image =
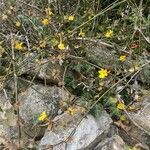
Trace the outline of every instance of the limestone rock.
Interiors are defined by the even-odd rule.
[[[20,66],[19,69],[19,73],[20,75],[25,74],[32,76],[36,76],[38,78],[43,79],[48,81],[46,82],[56,83],[60,83],[58,82],[62,81],[63,75],[63,68],[60,63],[60,60],[58,59],[54,59],[50,58],[48,59],[44,59],[40,60],[39,55],[38,55],[35,53],[30,53],[29,55],[28,53],[26,57],[25,55],[25,59],[21,58],[22,59],[18,60],[18,66]]]
[[[89,115],[80,122],[82,117],[81,113],[78,113],[72,116],[67,113],[62,114],[62,117],[61,115],[59,120],[58,118],[57,124],[51,131],[47,130],[43,138],[42,138],[38,148],[40,150],[44,150],[42,149],[46,148],[51,145],[52,146],[54,146],[54,149],[57,150],[64,150],[66,146],[66,150],[74,150],[85,149],[89,149],[93,147],[93,145],[99,141],[100,137],[103,137],[108,131],[112,122],[112,121],[109,115],[104,111],[100,114],[102,115],[98,118],[94,118],[93,116]],[[74,130],[75,129],[76,129],[73,135],[66,144],[65,142],[64,142],[68,137]],[[79,125],[78,122],[79,122],[81,123]]]
[[[143,145],[145,147],[149,147],[150,145],[149,141],[150,137],[150,104],[150,98],[149,91],[146,92],[148,92],[148,96],[147,94],[141,97],[141,100],[136,102],[132,104],[132,107],[139,108],[139,110],[133,111],[132,112],[128,111],[129,117],[130,115],[131,123],[130,128],[131,128],[127,134],[120,130],[120,132],[119,130],[121,136],[125,142],[131,144],[129,145],[133,145],[137,144],[137,141]],[[146,150],[149,148],[143,148]]]
[[[144,130],[150,133],[150,110],[149,112],[150,108],[150,94],[149,96],[145,96],[141,98],[141,101],[133,104],[134,107],[135,105],[135,108],[141,108],[136,112],[129,112],[130,116],[136,124]]]
[[[117,135],[112,136],[111,138],[107,138],[99,143],[94,149],[95,150],[125,150],[125,144],[121,137]]]
[[[20,111],[20,115],[23,120],[27,123],[31,123],[35,122],[35,121],[40,114],[45,110],[49,117],[50,115],[51,117],[56,115],[59,109],[59,104],[63,101],[68,101],[70,100],[70,96],[68,92],[63,89],[59,87],[53,86],[44,86],[40,84],[36,85],[33,85],[33,86],[29,88],[24,92],[19,95],[20,107],[19,106]]]
[[[0,94],[0,109],[5,110],[11,109],[12,107],[12,106],[8,98],[6,97],[7,95],[5,97],[4,91],[1,91]]]
[[[18,136],[17,127],[17,117],[14,112],[14,110],[10,102],[9,97],[8,99],[4,93],[4,91],[1,91],[0,94],[0,144],[4,144],[9,141],[9,140],[17,137]]]
[[[101,66],[108,69],[112,69],[116,68],[116,57],[114,53],[115,52],[111,50],[107,50],[109,49],[104,45],[99,44],[95,43],[90,44],[88,47],[87,46],[85,53],[86,51],[86,58],[90,61],[96,64],[97,65]]]

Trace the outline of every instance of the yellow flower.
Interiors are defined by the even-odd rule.
[[[18,27],[22,26],[21,25],[21,22],[17,21],[16,21],[15,25]]]
[[[80,29],[80,31],[79,36],[84,37],[85,37],[85,31],[84,33],[82,29]]]
[[[124,62],[126,60],[126,56],[125,55],[121,55],[119,58],[120,61]]]
[[[109,31],[108,29],[104,35],[105,35],[105,37],[109,38],[113,36],[113,31],[109,29]]]
[[[52,14],[51,7],[50,9],[49,7],[45,9],[45,11],[48,17],[50,17]]]
[[[15,41],[15,49],[20,50],[24,49],[23,48],[23,42],[17,41]]]
[[[58,47],[60,50],[64,50],[65,48],[64,44],[61,42],[60,43],[58,46]]]
[[[121,110],[125,110],[125,106],[126,108],[125,104],[120,102],[117,106],[117,108]]]
[[[38,119],[40,121],[44,121],[47,117],[47,115],[45,111],[43,111],[40,115]]]
[[[74,16],[72,15],[71,14],[68,18],[69,21],[73,21],[74,20]]]
[[[99,73],[98,77],[102,79],[106,77],[107,77],[109,72],[105,69],[102,69],[97,72]]]
[[[70,106],[67,110],[67,111],[70,115],[74,115],[75,114],[75,110],[71,107]]]
[[[44,26],[48,25],[49,24],[49,20],[46,18],[41,21]]]

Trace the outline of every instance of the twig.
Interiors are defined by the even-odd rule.
[[[18,78],[16,72],[15,56],[14,47],[14,38],[11,34],[11,45],[12,53],[12,57],[13,63],[12,61],[13,65],[13,72],[14,80],[15,88],[14,86],[15,90],[15,101],[17,105],[17,115],[18,119],[17,117],[18,121],[17,123],[18,125],[18,133],[19,137],[18,138],[19,146],[20,148],[21,137],[21,133],[20,120],[19,107],[18,94],[18,90],[17,85],[18,87],[18,81],[17,80]]]
[[[144,39],[150,44],[150,39],[146,37],[145,36],[141,30],[140,28],[139,30],[138,26],[136,29],[140,32]]]
[[[29,41],[27,36],[25,36],[26,41],[29,52],[31,50],[30,47]]]
[[[61,5],[61,0],[57,0],[57,6],[58,14],[61,15],[62,14]]]
[[[63,77],[63,85],[64,87],[66,73],[68,66],[66,66],[64,70]]]
[[[3,89],[4,94],[6,99],[8,100],[8,97],[5,89]]]
[[[114,46],[109,44],[105,42],[100,40],[100,39],[86,38],[84,38],[78,37],[74,39],[79,40],[83,40],[93,42],[104,45],[109,47],[114,48]]]

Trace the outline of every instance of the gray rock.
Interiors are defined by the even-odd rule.
[[[139,127],[145,131],[147,131],[147,133],[150,133],[150,95],[148,95],[143,97],[142,96],[141,101],[135,103],[132,105],[136,107],[134,108],[140,108],[138,111],[134,112],[129,112],[129,114],[132,119]]]
[[[0,144],[5,144],[5,140],[7,139],[10,140],[10,136],[9,129],[6,125],[1,125],[0,123]]]
[[[47,59],[43,59],[40,61],[39,55],[38,55],[35,53],[32,53],[28,54],[22,58],[21,57],[18,61],[19,71],[19,73],[20,75],[25,74],[27,74],[31,76],[36,76],[38,78],[43,79],[48,81],[46,82],[59,83],[61,80],[62,82],[63,74],[63,68],[60,63],[59,60],[60,59],[55,59],[51,58]]]
[[[98,118],[94,118],[93,116],[89,115],[81,121],[81,123],[80,121],[82,117],[81,113],[78,113],[72,116],[73,115],[70,115],[66,112],[58,119],[57,124],[51,131],[47,130],[43,138],[42,138],[38,148],[39,150],[43,150],[46,146],[47,147],[51,145],[55,147],[53,148],[56,150],[64,150],[66,147],[66,150],[74,150],[85,149],[89,149],[93,147],[93,145],[99,141],[100,137],[103,137],[108,131],[112,122],[112,121],[109,115],[104,111],[100,114],[102,115]],[[71,137],[67,143],[64,142],[68,137],[74,130],[75,129],[76,129],[72,137]],[[79,121],[80,123],[78,126],[78,123]]]
[[[117,135],[112,136],[114,137],[108,138],[107,138],[99,143],[94,149],[95,150],[125,150],[125,144],[121,137]]]
[[[16,131],[17,127],[17,117],[14,113],[14,110],[12,106],[8,97],[7,98],[7,93],[5,96],[4,91],[1,91],[0,94],[0,144],[4,144],[9,141],[9,140],[17,137],[18,135]]]
[[[14,109],[10,102],[10,101],[4,93],[5,92],[0,92],[0,121],[1,125],[3,124],[7,124],[9,126],[15,126],[16,124],[16,115],[14,113]]]
[[[138,143],[140,143],[145,147],[150,147],[150,142],[149,144],[150,138],[150,111],[149,113],[150,107],[150,92],[148,91],[145,92],[147,93],[143,92],[144,96],[142,96],[140,101],[134,102],[132,105],[132,107],[139,108],[139,110],[132,111],[128,111],[128,114],[131,120],[130,125],[130,130],[129,130],[127,135],[126,132],[122,130],[119,130],[119,133],[121,137],[122,137],[124,141],[130,145],[136,145],[138,140]],[[149,148],[143,148],[147,150]]]
[[[20,107],[19,106],[20,111],[20,115],[23,120],[27,123],[28,123],[32,124],[43,111],[46,111],[47,115],[52,117],[52,116],[56,115],[59,109],[59,104],[64,101],[68,101],[70,100],[70,96],[68,92],[61,88],[54,86],[44,86],[40,84],[36,85],[33,85],[33,86],[29,88],[24,92],[19,95]]]
[[[142,81],[142,83],[144,83],[148,89],[149,87],[150,89],[150,63],[144,67],[139,73],[138,76],[138,80]],[[143,62],[147,63],[144,61],[144,59],[139,60],[142,62]],[[147,61],[148,61],[148,60],[147,59]]]
[[[91,44],[87,47],[85,51],[86,53],[86,58],[90,61],[94,63],[99,66],[109,69],[113,69],[116,68],[116,57],[114,53],[114,51],[110,50],[104,45],[96,43],[93,43]]]
[[[0,109],[3,110],[8,110],[12,108],[12,106],[7,96],[7,92],[5,96],[5,94],[4,92],[6,92],[5,90],[4,90],[0,92]]]
[[[12,79],[8,80],[10,79],[8,79],[5,86],[7,94],[10,99],[14,99],[15,91],[15,85],[13,77]],[[24,78],[19,77],[17,80],[17,87],[18,93],[23,92],[30,86],[30,83],[25,80],[24,79]]]

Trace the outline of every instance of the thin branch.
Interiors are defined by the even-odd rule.
[[[150,44],[150,40],[147,36],[146,38],[145,36],[141,30],[141,28],[140,30],[137,26],[137,29],[141,34],[146,41],[146,42]]]
[[[15,101],[17,105],[17,115],[18,119],[17,117],[18,121],[17,123],[18,125],[18,132],[19,138],[18,136],[19,148],[20,146],[21,138],[21,134],[20,119],[19,108],[18,93],[18,86],[17,88],[18,84],[18,78],[16,72],[15,56],[14,47],[14,38],[11,34],[11,45],[12,53],[13,67],[13,73],[15,88],[14,86],[15,90]]]

